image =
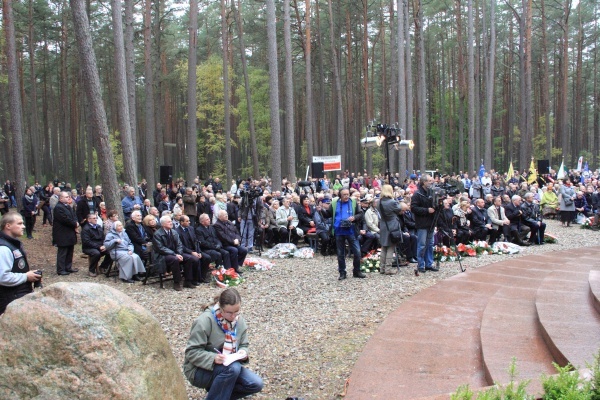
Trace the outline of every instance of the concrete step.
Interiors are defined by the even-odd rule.
[[[591,299],[596,310],[600,313],[600,270],[591,270],[589,274],[589,279],[590,293]]]
[[[594,307],[594,301],[590,293],[590,271],[597,263],[596,258],[575,258],[561,268],[554,271],[544,279],[537,291],[536,298],[536,308],[540,324],[542,336],[554,358],[561,366],[570,363],[576,368],[586,368],[586,363],[593,362],[593,355],[597,353],[600,348],[600,315]]]

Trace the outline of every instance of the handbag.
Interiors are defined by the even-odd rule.
[[[563,199],[563,200],[565,207],[570,207],[574,202],[572,198],[568,196],[564,196]]]
[[[383,219],[387,229],[388,229],[390,240],[394,245],[399,244],[403,242],[403,232],[402,232],[398,229],[399,230],[390,231],[386,220],[382,216],[381,218]],[[381,214],[383,214],[382,211],[381,204],[380,202],[379,206]]]

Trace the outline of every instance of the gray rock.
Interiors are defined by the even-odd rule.
[[[0,320],[0,398],[7,399],[187,399],[186,388],[181,370],[177,364],[160,324],[148,311],[123,293],[106,285],[90,283],[57,283],[11,303]]]

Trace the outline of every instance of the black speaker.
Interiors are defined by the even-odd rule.
[[[312,174],[312,178],[319,179],[323,178],[324,174],[324,163],[322,162],[312,162],[311,165]]]
[[[537,162],[537,166],[538,174],[548,174],[549,172],[550,164],[549,160],[538,160]]]
[[[173,173],[173,167],[171,166],[160,166],[160,183],[163,184],[170,184],[172,183]]]

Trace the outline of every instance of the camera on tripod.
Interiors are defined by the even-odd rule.
[[[245,199],[246,198],[250,200],[252,200],[259,197],[263,195],[263,190],[259,187],[254,187],[247,190],[240,190],[239,193],[240,196]]]
[[[445,183],[441,184],[431,187],[431,196],[434,207],[440,207],[443,205],[443,201],[449,196],[451,197],[456,195],[460,193],[456,186]]]

